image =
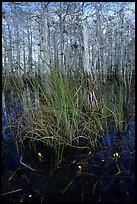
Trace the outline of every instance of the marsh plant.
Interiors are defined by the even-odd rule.
[[[110,84],[102,82],[96,81],[92,90],[90,89],[91,93],[94,90],[97,97],[97,101],[96,105],[87,102],[85,95],[85,91],[88,92],[85,81],[86,77],[81,71],[71,71],[69,68],[67,72],[59,67],[53,70],[52,68],[50,73],[47,77],[37,76],[29,78],[29,76],[11,79],[13,88],[17,98],[19,98],[20,106],[23,106],[22,115],[16,119],[16,123],[14,125],[17,131],[16,138],[21,154],[25,141],[29,139],[29,145],[36,150],[39,141],[51,148],[54,149],[55,155],[55,165],[57,166],[62,162],[64,149],[69,146],[75,148],[84,148],[93,151],[98,147],[100,138],[104,136],[106,132],[110,132],[110,127],[113,123],[116,131],[123,132],[124,114],[124,83],[122,82]],[[3,88],[8,90],[8,86]]]
[[[103,129],[100,120],[100,115],[97,110],[87,103],[84,97],[84,91],[83,86],[84,82],[84,78],[82,73],[78,72],[77,75],[69,72],[65,73],[62,69],[59,68],[53,71],[52,70],[47,83],[43,80],[43,84],[39,83],[39,92],[40,102],[39,106],[36,111],[33,101],[31,104],[28,100],[28,94],[24,94],[22,100],[22,105],[25,98],[27,102],[25,111],[22,116],[18,121],[18,132],[17,136],[19,142],[23,143],[25,139],[29,138],[34,146],[36,145],[38,141],[41,141],[47,145],[53,147],[56,155],[57,163],[61,162],[63,155],[63,151],[66,146],[72,146],[78,149],[82,138],[85,142],[81,148],[95,147],[99,137],[101,137],[100,133]],[[36,93],[36,88],[31,93]]]

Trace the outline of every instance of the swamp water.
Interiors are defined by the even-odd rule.
[[[54,153],[53,149],[46,148],[41,144],[37,145],[37,151],[42,152],[42,158],[39,158],[37,154],[31,149],[26,147],[26,150],[24,150],[22,158],[19,157],[16,148],[13,135],[7,131],[3,134],[2,147],[3,172],[2,173],[2,196],[3,202],[48,202],[52,201],[59,202],[63,201],[72,202],[104,202],[110,202],[135,201],[135,120],[130,120],[129,129],[120,137],[113,133],[107,135],[102,139],[100,141],[100,148],[93,155],[85,150],[81,149],[74,151],[74,149],[68,148],[64,153],[67,157],[67,163],[65,158],[61,165],[55,168]],[[7,107],[4,101],[3,106],[2,125],[3,129],[7,126],[10,121],[14,121],[14,113],[19,112],[19,108],[18,104],[14,104],[13,112],[8,113]]]

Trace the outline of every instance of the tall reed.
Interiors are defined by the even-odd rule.
[[[108,86],[107,82],[102,82],[96,77],[94,91],[97,97],[98,106],[94,106],[88,102],[84,96],[85,92],[85,75],[80,71],[71,71],[69,68],[67,72],[59,67],[51,70],[50,73],[45,79],[45,76],[38,76],[30,77],[26,75],[12,79],[12,85],[17,94],[17,95],[20,100],[20,105],[25,107],[21,117],[17,119],[17,135],[16,135],[18,142],[22,145],[24,144],[24,140],[28,139],[35,150],[39,140],[46,145],[48,145],[55,150],[56,166],[60,164],[63,158],[63,152],[67,145],[77,148],[90,148],[92,151],[98,147],[99,139],[104,135],[105,131],[109,132],[110,128],[109,127],[111,123],[115,122],[116,131],[123,131],[124,112],[123,108],[124,98],[124,87],[123,83],[117,83],[116,81]]]
[[[37,111],[35,108],[34,102],[27,103],[26,110],[18,121],[18,139],[22,144],[25,139],[29,138],[33,146],[37,146],[37,141],[41,141],[47,145],[51,146],[55,150],[56,158],[56,164],[58,164],[62,161],[64,148],[69,145],[77,148],[81,147],[82,148],[89,147],[95,149],[98,142],[98,138],[101,137],[102,128],[99,111],[94,107],[88,103],[84,97],[84,87],[85,81],[84,75],[80,72],[72,72],[69,70],[66,74],[63,69],[57,68],[53,70],[52,69],[50,74],[47,79],[35,77],[31,83],[31,96],[37,92],[40,100],[39,106]],[[28,94],[21,94],[23,101],[25,96],[28,101]],[[14,84],[19,93],[19,84]],[[24,93],[27,93],[27,88],[24,88]],[[83,146],[81,146],[81,140],[84,140]]]

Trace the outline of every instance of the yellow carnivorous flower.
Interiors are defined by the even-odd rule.
[[[38,156],[41,157],[42,157],[42,155],[39,151],[38,153]]]
[[[114,155],[113,153],[113,156],[120,158],[120,156],[118,152],[117,151]]]
[[[119,158],[120,158],[120,154],[119,156],[118,152],[116,152],[116,156]]]
[[[117,158],[119,155],[117,151],[116,154]]]

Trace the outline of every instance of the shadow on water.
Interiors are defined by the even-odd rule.
[[[67,152],[68,158],[71,154],[71,161],[67,162],[64,157],[64,162],[56,169],[54,165],[54,151],[46,147],[42,144],[38,144],[38,150],[43,154],[42,158],[39,158],[36,152],[27,147],[22,156],[18,155],[14,140],[13,135],[8,131],[3,134],[2,149],[2,160],[3,164],[2,181],[2,197],[4,202],[34,202],[38,201],[43,202],[57,201],[84,202],[84,201],[89,202],[93,201],[101,202],[106,201],[110,202],[135,201],[135,120],[130,121],[129,130],[120,136],[113,133],[104,137],[100,141],[100,149],[93,155],[89,153],[84,155],[82,151],[75,152],[69,148]],[[3,106],[2,125],[4,129],[10,121],[14,120],[14,116],[7,114],[6,106],[3,101]],[[18,108],[15,112],[19,112]]]

